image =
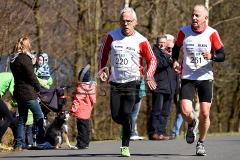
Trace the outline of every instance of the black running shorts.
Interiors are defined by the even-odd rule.
[[[211,103],[212,102],[213,92],[213,80],[192,80],[182,79],[181,82],[181,86],[180,99],[187,99],[192,101],[195,95],[195,91],[196,92],[198,93],[199,101],[200,102],[207,102]]]

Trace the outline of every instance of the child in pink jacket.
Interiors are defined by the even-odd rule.
[[[78,81],[79,81],[76,86],[76,91],[73,102],[71,107],[71,111],[72,115],[76,117],[77,121],[77,131],[78,129],[77,142],[76,147],[79,149],[86,149],[89,147],[90,137],[90,120],[91,112],[93,108],[93,106],[96,102],[96,82],[90,80],[90,70],[87,70],[83,68],[80,72],[78,77]]]

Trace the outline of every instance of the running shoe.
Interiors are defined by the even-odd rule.
[[[206,151],[204,147],[204,144],[200,142],[197,142],[196,149],[196,155],[199,156],[206,156],[206,154],[207,156]]]
[[[170,138],[170,137],[166,135],[160,134],[159,136],[159,140],[169,140]]]
[[[186,142],[190,144],[192,144],[196,139],[197,132],[198,126],[198,120],[197,119],[193,119],[193,121],[191,125],[188,124],[188,127],[186,135]]]
[[[88,146],[73,146],[72,150],[73,149],[88,149],[90,147]]]
[[[18,146],[14,148],[14,151],[23,151],[24,149],[20,146]]]
[[[139,140],[143,140],[145,138],[137,135],[134,136],[131,136],[130,139],[132,141]]]
[[[11,147],[9,147],[2,143],[0,143],[0,151],[10,151],[14,149]]]
[[[129,147],[123,146],[124,147],[120,147],[121,156],[126,157],[130,157]]]

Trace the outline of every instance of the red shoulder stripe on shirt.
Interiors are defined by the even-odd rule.
[[[183,41],[185,37],[184,33],[181,31],[180,30],[177,36],[177,39],[175,43],[177,46],[181,47],[183,45]]]
[[[113,40],[111,36],[109,34],[104,40],[100,49],[100,52],[98,64],[98,70],[101,71],[99,70],[106,66],[109,56],[111,48],[111,44]]]
[[[218,33],[216,32],[215,32],[211,34],[210,39],[212,46],[212,50],[215,51],[223,47],[223,44]]]
[[[145,41],[139,44],[140,50],[140,54],[146,59],[148,67],[147,72],[147,77],[153,77],[156,69],[157,62],[153,52],[150,45],[148,41]]]

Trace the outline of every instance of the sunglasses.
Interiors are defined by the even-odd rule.
[[[120,20],[120,22],[124,24],[127,23],[127,25],[129,25],[135,20]]]
[[[173,48],[171,47],[167,47],[168,52],[169,51],[172,51]]]

